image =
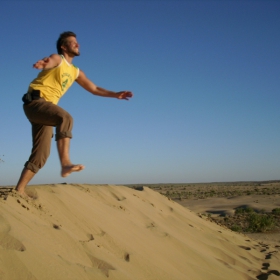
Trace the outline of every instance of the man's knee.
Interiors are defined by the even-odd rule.
[[[59,112],[58,116],[60,119],[59,123],[62,125],[67,125],[72,126],[73,122],[73,118],[72,117],[67,111],[63,110],[64,111]]]
[[[50,146],[46,145],[48,144],[46,142],[43,149],[41,149],[37,147],[37,149],[33,147],[32,153],[29,158],[29,159],[25,164],[24,166],[28,169],[35,173],[37,173],[45,164],[50,154]]]
[[[38,172],[45,164],[47,160],[41,160],[40,162],[32,163],[34,162],[27,161],[24,165],[26,168],[30,170],[34,173],[38,173]]]
[[[55,136],[55,141],[57,141],[64,138],[72,138],[72,133],[71,131],[67,131],[65,132],[58,132]]]
[[[72,138],[72,134],[73,120],[72,116],[67,112],[65,110],[60,116],[61,120],[60,125],[59,124],[56,128],[56,135],[55,139],[56,141],[63,138]]]

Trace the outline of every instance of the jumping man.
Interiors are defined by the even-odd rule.
[[[132,92],[128,91],[113,92],[96,86],[92,81],[87,78],[83,71],[72,64],[74,57],[80,55],[79,48],[75,33],[71,32],[63,32],[57,41],[57,50],[58,54],[53,54],[38,61],[32,67],[42,70],[34,80],[30,83],[28,91],[23,97],[23,108],[26,116],[30,122],[32,127],[32,134],[33,146],[29,159],[25,164],[15,190],[22,195],[26,196],[25,192],[25,188],[30,181],[34,176],[45,164],[50,153],[51,141],[54,126],[56,131],[55,138],[57,145],[58,153],[61,165],[61,176],[66,177],[73,172],[82,171],[85,167],[81,164],[72,164],[69,153],[70,140],[72,136],[73,119],[69,113],[57,105],[59,100],[73,83],[75,81],[82,87],[89,92],[95,95],[127,100],[133,96]]]

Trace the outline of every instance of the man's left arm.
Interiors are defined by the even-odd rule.
[[[132,92],[128,91],[124,91],[116,92],[107,90],[97,86],[90,80],[87,78],[84,72],[80,70],[78,78],[76,80],[77,83],[86,90],[95,95],[101,96],[104,97],[110,97],[115,98],[128,100],[133,96]]]

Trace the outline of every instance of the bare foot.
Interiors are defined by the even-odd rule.
[[[77,165],[73,165],[67,166],[62,167],[61,175],[62,177],[66,177],[72,173],[73,172],[78,172],[84,169],[86,167],[80,164]]]
[[[13,192],[20,197],[26,200],[28,200],[32,199],[26,192],[15,189]]]

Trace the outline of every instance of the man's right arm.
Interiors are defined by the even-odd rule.
[[[53,54],[48,57],[46,57],[38,61],[34,64],[33,63],[33,68],[40,69],[50,69],[55,67],[59,65],[61,61],[61,56],[57,54]]]

